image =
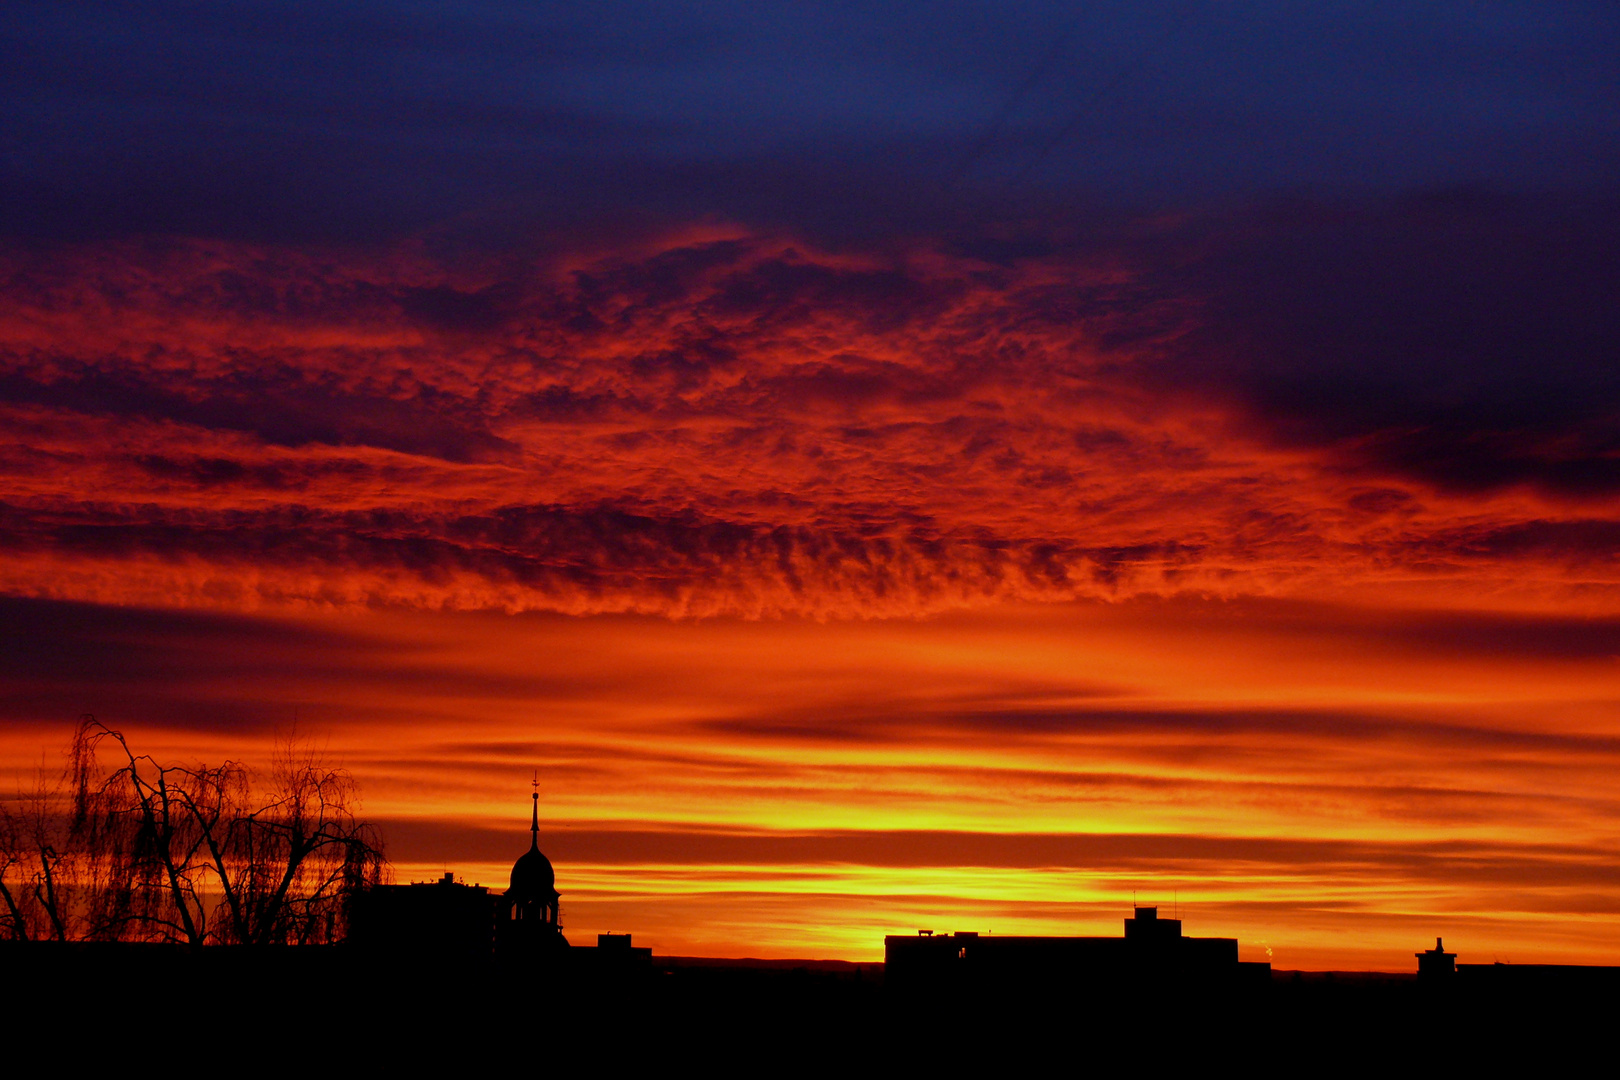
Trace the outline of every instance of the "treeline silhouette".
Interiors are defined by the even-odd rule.
[[[325,765],[316,752],[287,739],[263,774],[231,759],[217,765],[166,763],[136,751],[123,735],[86,714],[78,723],[63,771],[52,775],[42,769],[32,789],[0,809],[0,939],[22,942],[161,943],[256,946],[326,944],[342,941],[351,898],[382,879],[386,866],[376,828],[356,818],[357,790],[348,772]]]

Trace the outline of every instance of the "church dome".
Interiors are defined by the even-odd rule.
[[[519,858],[513,866],[510,882],[510,893],[522,896],[542,896],[555,892],[555,880],[553,868],[546,856],[535,846]]]
[[[538,848],[538,791],[533,794],[534,804],[531,827],[531,848],[516,861],[512,870],[508,895],[516,899],[553,901],[556,896],[554,870],[548,859]]]

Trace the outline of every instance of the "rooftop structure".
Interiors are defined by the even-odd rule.
[[[1447,980],[1454,976],[1456,971],[1456,954],[1445,952],[1442,939],[1437,937],[1434,949],[1414,954],[1418,961],[1418,976],[1420,983],[1429,984]]]

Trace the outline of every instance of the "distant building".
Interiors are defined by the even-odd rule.
[[[1159,919],[1156,907],[1138,907],[1124,922],[1123,938],[999,936],[972,933],[938,934],[922,930],[915,936],[886,937],[885,984],[904,993],[961,989],[1084,993],[1131,985],[1188,982],[1230,985],[1269,982],[1270,963],[1240,963],[1236,939],[1183,937],[1180,919]]]
[[[488,956],[492,948],[494,925],[491,916],[491,898],[486,888],[456,882],[451,872],[434,882],[376,886],[357,896],[350,914],[349,944],[372,951],[397,953],[405,957],[472,958]]]
[[[485,887],[459,884],[449,872],[436,882],[375,886],[357,897],[350,912],[349,944],[372,951],[397,953],[401,956],[488,958],[492,953],[509,958],[531,958],[569,948],[561,929],[560,904],[553,867],[538,846],[538,794],[536,790],[531,818],[531,848],[514,862],[507,892],[493,897]],[[624,934],[624,948],[629,947],[629,936]]]
[[[1516,964],[1497,962],[1489,964],[1457,964],[1456,985],[1464,991],[1474,993],[1547,993],[1593,995],[1595,1000],[1605,1000],[1612,1003],[1620,999],[1620,966],[1537,964]]]
[[[645,971],[650,970],[652,949],[645,947],[633,947],[631,934],[598,934],[595,959],[597,968],[605,973]]]
[[[1418,981],[1424,985],[1432,985],[1450,980],[1456,973],[1456,954],[1444,952],[1442,939],[1437,936],[1435,948],[1414,954],[1418,961]]]
[[[1552,964],[1516,964],[1497,962],[1486,964],[1461,964],[1456,962],[1457,954],[1444,952],[1442,940],[1437,937],[1435,949],[1417,953],[1419,985],[1454,988],[1458,992],[1482,997],[1535,995],[1592,994],[1612,999],[1620,992],[1620,966]]]

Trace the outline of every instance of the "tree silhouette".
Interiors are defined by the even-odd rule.
[[[386,867],[375,828],[355,818],[356,789],[351,777],[290,740],[279,749],[264,782],[239,762],[209,765],[165,764],[133,750],[123,735],[86,715],[76,731],[65,775],[18,798],[16,811],[0,808],[0,934],[14,939],[170,941],[197,946],[214,943],[253,945],[328,943],[342,938],[349,902],[359,891],[380,881]]]

